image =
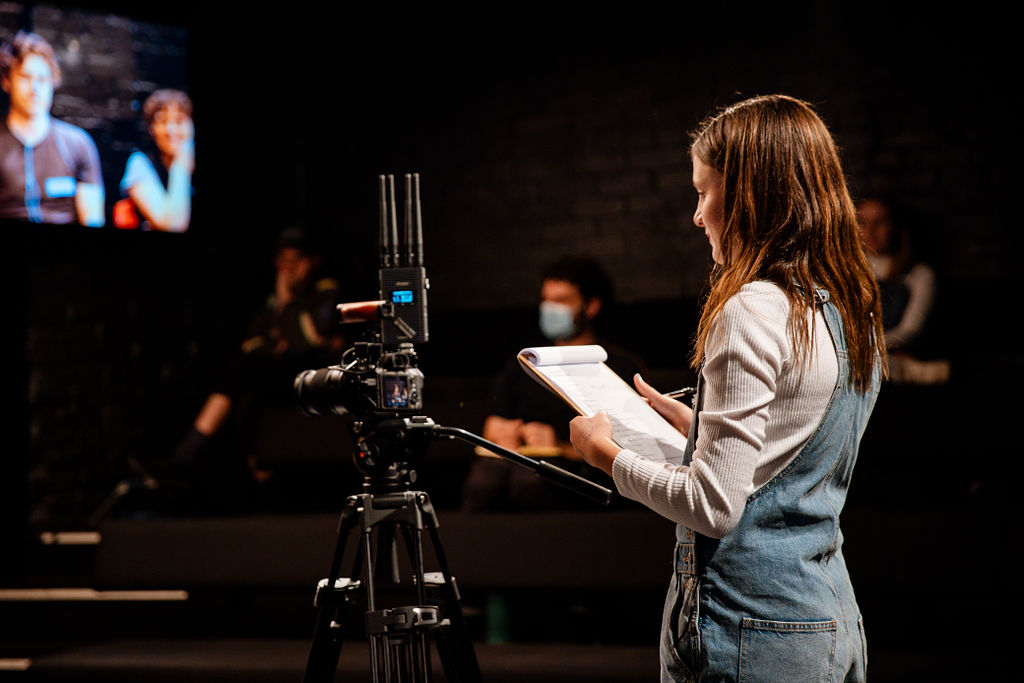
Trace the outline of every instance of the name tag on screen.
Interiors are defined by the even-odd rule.
[[[62,176],[58,177],[50,177],[45,180],[45,191],[48,196],[52,198],[64,198],[74,196],[76,188],[76,181],[74,177],[68,176]]]

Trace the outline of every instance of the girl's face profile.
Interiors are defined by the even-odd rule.
[[[720,173],[697,158],[692,156],[693,171],[692,182],[698,196],[697,206],[692,220],[696,226],[702,228],[710,243],[714,262],[721,265],[724,261],[721,243],[721,236],[724,211],[724,181]]]

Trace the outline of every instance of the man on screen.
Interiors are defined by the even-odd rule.
[[[36,34],[21,31],[0,47],[0,84],[10,100],[4,127],[0,127],[0,218],[20,219],[38,223],[77,223],[93,227],[105,225],[104,192],[99,155],[95,143],[83,129],[51,117],[50,112],[55,87],[60,85],[61,71],[53,49],[44,39]]]

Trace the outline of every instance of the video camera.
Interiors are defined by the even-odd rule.
[[[427,298],[429,285],[424,266],[419,174],[405,174],[405,208],[402,240],[399,236],[393,174],[378,176],[380,200],[380,237],[379,300],[339,304],[339,324],[374,323],[364,340],[355,343],[343,353],[340,364],[299,373],[293,382],[299,409],[308,415],[350,415],[353,419],[352,430],[356,440],[355,463],[363,473],[373,477],[411,470],[410,464],[421,459],[431,437],[432,420],[422,416],[424,376],[419,368],[415,344],[429,341]]]
[[[429,284],[424,267],[422,223],[419,174],[405,174],[405,199],[404,240],[400,240],[397,222],[394,175],[378,176],[380,199],[380,239],[379,300],[339,304],[339,323],[380,323],[367,340],[358,342],[344,352],[340,364],[317,370],[307,370],[297,375],[294,385],[300,409],[310,415],[349,414],[359,420],[400,416],[422,410],[424,377],[418,366],[415,344],[429,341],[427,295]]]

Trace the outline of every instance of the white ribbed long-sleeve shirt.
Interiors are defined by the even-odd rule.
[[[691,463],[687,466],[655,462],[624,448],[613,461],[613,479],[620,494],[641,503],[669,519],[710,537],[720,538],[734,528],[742,514],[747,497],[790,463],[821,421],[837,381],[838,365],[834,346],[820,310],[815,315],[811,358],[796,359],[787,327],[790,306],[783,290],[768,281],[746,284],[726,304],[710,330],[705,345],[704,380],[698,432]]]

